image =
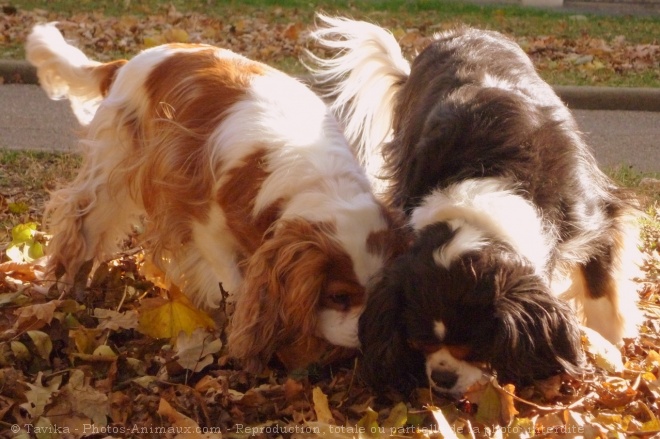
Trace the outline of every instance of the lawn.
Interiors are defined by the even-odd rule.
[[[532,58],[543,77],[554,85],[594,85],[660,87],[660,17],[631,18],[572,14],[525,8],[513,5],[499,6],[483,6],[447,1],[366,0],[305,2],[301,0],[275,1],[219,1],[195,2],[176,0],[170,2],[118,0],[114,1],[26,0],[19,3],[4,16],[6,24],[0,27],[0,58],[23,59],[22,41],[34,22],[59,21],[68,38],[75,40],[89,54],[103,60],[129,56],[146,47],[164,42],[204,42],[227,47],[251,57],[268,62],[290,73],[302,73],[299,58],[302,48],[306,47],[306,30],[313,23],[315,11],[347,15],[376,22],[392,30],[411,57],[429,35],[461,23],[502,31],[516,39]]]

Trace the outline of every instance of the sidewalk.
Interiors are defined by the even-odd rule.
[[[644,172],[660,172],[660,88],[634,88],[578,87],[559,86],[554,89],[573,112],[580,128],[585,134],[600,164],[604,166],[614,166],[625,164]],[[24,61],[0,61],[0,82],[8,85],[0,85],[0,105],[5,111],[0,113],[0,148],[75,151],[75,130],[78,125],[66,101],[50,101],[39,87],[34,68]],[[630,14],[630,0],[625,0],[602,2],[565,0],[565,6],[559,9],[572,11],[577,7],[584,8],[579,13]],[[650,3],[652,8],[645,7],[645,14],[660,15],[660,0],[635,0]],[[520,0],[468,0],[480,4],[512,3]]]
[[[626,88],[592,87],[558,86],[554,89],[571,109],[602,110],[647,111],[660,112],[660,88]],[[38,80],[33,66],[24,61],[0,61],[0,76],[5,84],[37,84]]]

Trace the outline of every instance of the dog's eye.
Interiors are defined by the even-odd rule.
[[[328,299],[330,303],[330,307],[344,311],[347,311],[351,306],[352,299],[350,294],[344,293],[344,294],[341,293],[337,294],[329,295]]]
[[[471,355],[472,353],[470,347],[465,345],[447,345],[446,347],[450,354],[455,358],[461,360],[467,361],[471,359]]]
[[[439,343],[435,343],[427,341],[413,340],[408,340],[408,345],[413,349],[421,352],[427,355],[437,351],[443,346]]]

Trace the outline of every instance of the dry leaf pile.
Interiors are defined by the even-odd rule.
[[[43,277],[40,246],[47,241],[38,228],[42,197],[22,198],[20,190],[0,192],[1,221],[18,227],[0,255],[0,436],[27,438],[112,437],[160,438],[279,437],[287,438],[412,437],[478,438],[577,437],[591,438],[660,436],[660,257],[660,217],[646,224],[642,245],[647,254],[646,279],[638,285],[648,319],[640,337],[623,347],[624,363],[592,334],[585,334],[584,343],[593,369],[582,378],[558,376],[523,389],[501,384],[495,379],[478,384],[460,401],[421,388],[408,395],[389,393],[379,396],[364,386],[355,372],[355,360],[329,367],[286,372],[275,366],[260,376],[250,376],[225,355],[222,310],[212,317],[194,308],[174,285],[170,285],[138,251],[131,251],[97,268],[87,280],[92,267],[88,267],[64,296],[62,287]],[[170,7],[158,15],[114,18],[92,13],[63,17],[44,11],[14,11],[0,22],[0,42],[22,41],[34,23],[55,20],[66,35],[96,59],[107,60],[128,56],[144,48],[166,42],[203,42],[219,45],[273,64],[297,58],[305,46],[305,34],[312,17],[277,8],[252,16],[227,18],[182,13]],[[659,45],[630,45],[622,37],[608,41],[586,38],[568,41],[546,36],[518,40],[541,68],[597,70],[659,69]],[[441,29],[430,23],[407,23],[380,22],[392,30],[410,55],[423,47],[432,33]]]
[[[189,43],[206,43],[228,48],[251,58],[272,64],[294,73],[304,72],[298,60],[307,43],[307,30],[313,22],[313,9],[302,11],[297,9],[275,7],[262,10],[252,10],[244,15],[214,16],[197,13],[182,13],[171,5],[165,5],[157,12],[146,10],[143,16],[127,15],[111,17],[98,13],[80,13],[66,16],[40,9],[29,11],[14,9],[4,15],[0,28],[0,43],[20,45],[34,24],[49,21],[57,21],[64,34],[90,56],[102,61],[131,56],[146,48],[168,42]],[[644,72],[657,78],[660,67],[660,44],[657,40],[644,44],[633,44],[620,35],[607,40],[583,34],[573,39],[550,36],[515,37],[515,29],[507,29],[502,30],[512,35],[531,57],[543,75],[559,72],[572,71],[588,81],[595,83],[609,76]],[[368,17],[357,17],[374,21],[392,31],[403,47],[405,53],[411,57],[427,44],[434,33],[457,24],[449,22],[440,23],[424,17],[412,19],[408,16],[396,18],[394,13],[385,17],[375,13]],[[572,16],[564,25],[587,20],[585,16]]]
[[[17,429],[17,437],[33,437],[36,432],[59,433],[53,437],[164,437],[191,437],[188,433],[206,437],[386,437],[392,434],[408,437],[492,437],[523,438],[532,436],[605,438],[617,433],[647,438],[660,433],[660,331],[657,318],[660,289],[651,284],[644,289],[645,309],[651,317],[640,338],[625,346],[625,366],[591,335],[585,333],[585,345],[593,370],[580,379],[561,375],[520,390],[492,379],[476,386],[460,401],[419,388],[410,395],[390,393],[380,396],[364,386],[356,375],[354,361],[323,369],[313,368],[286,373],[275,366],[259,377],[246,374],[224,354],[222,327],[215,326],[209,316],[191,306],[174,285],[165,289],[156,271],[138,252],[101,265],[86,283],[84,271],[69,295],[61,296],[57,285],[41,280],[40,258],[32,263],[9,261],[0,264],[0,425]]]

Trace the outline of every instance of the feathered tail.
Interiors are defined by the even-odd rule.
[[[86,125],[91,121],[100,103],[110,87],[117,71],[127,61],[123,60],[103,64],[89,59],[82,51],[66,42],[54,23],[35,25],[27,39],[25,47],[27,60],[37,68],[37,73],[41,86],[48,94],[51,99],[69,99],[74,113],[81,124]]]
[[[410,72],[410,67],[393,35],[388,31],[370,23],[342,18],[324,16],[319,14],[318,19],[321,23],[310,36],[318,45],[337,53],[333,58],[325,59],[308,52],[308,68],[312,74],[314,83],[324,93],[324,97],[331,99],[330,108],[343,123],[345,132],[376,189],[382,189],[384,184],[383,161],[381,146],[389,137],[391,132],[396,93],[408,77]]]

